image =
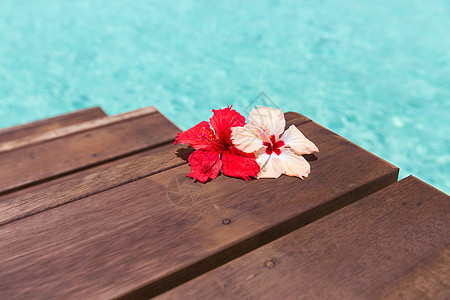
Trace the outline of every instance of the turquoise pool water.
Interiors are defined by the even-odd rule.
[[[381,0],[376,2],[363,0],[319,1],[202,1],[74,0],[70,1],[34,0],[1,0],[0,8],[0,128],[51,116],[98,104],[111,115],[153,104],[184,129],[210,117],[211,109],[233,104],[241,111],[263,90],[279,107],[304,114],[401,168],[401,178],[411,173],[442,190],[450,193],[450,121],[450,2],[446,0]]]

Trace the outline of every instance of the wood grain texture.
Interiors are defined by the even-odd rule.
[[[308,122],[298,126],[306,136],[315,142],[321,151],[315,158],[311,156],[312,174],[305,180],[284,176],[276,180],[264,179],[249,182],[224,176],[220,176],[207,184],[195,183],[185,175],[190,171],[189,165],[182,165],[148,177],[0,226],[0,298],[68,298],[75,299],[120,297],[138,299],[158,294],[276,239],[335,210],[396,181],[399,170],[313,122]]]
[[[107,116],[105,112],[99,107],[94,107],[80,110],[66,114],[33,122],[3,129],[0,130],[0,144],[9,143],[16,140],[29,139],[33,136],[39,136],[54,130],[73,125],[102,118]]]
[[[24,195],[47,189],[53,186],[64,182],[73,180],[75,179],[80,180],[85,177],[94,173],[98,172],[117,166],[130,162],[137,159],[161,152],[174,149],[176,146],[172,143],[167,143],[150,149],[113,160],[91,167],[72,173],[42,182],[1,195],[0,196],[0,202],[14,198],[17,198]]]
[[[167,143],[173,142],[174,136],[180,131],[177,127],[158,112],[149,112],[97,127],[85,130],[10,151],[0,153],[0,163],[2,167],[0,171],[0,194],[51,179],[66,174],[71,173],[128,155]]]
[[[413,177],[409,177],[384,189],[254,251],[161,295],[158,299],[340,299],[450,299],[450,197],[436,190]]]
[[[67,178],[56,184],[50,186],[46,186],[31,192],[13,197],[7,198],[0,202],[0,225],[20,219],[36,213],[98,193],[160,172],[187,163],[185,159],[178,156],[177,153],[184,152],[193,152],[186,146],[176,146],[171,143],[171,150],[160,152],[133,160],[127,163],[117,165],[107,168],[101,166],[102,169],[96,172],[92,170],[81,172],[85,176],[80,176],[80,173],[73,174],[73,179]]]
[[[158,111],[155,107],[148,107],[125,113],[112,116],[105,118],[101,118],[55,129],[56,130],[49,131],[39,135],[30,136],[17,140],[0,144],[0,153],[13,150],[17,150],[19,148],[36,144],[74,134],[93,129],[97,129],[103,126],[106,126],[147,115]]]

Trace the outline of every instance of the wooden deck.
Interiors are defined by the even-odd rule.
[[[152,107],[117,116],[106,116],[99,107],[36,123],[0,131],[0,257],[0,299],[108,299],[112,298],[137,299],[292,299],[450,299],[450,198],[412,176],[397,182],[399,169],[300,114],[286,113],[287,126],[294,124],[319,147],[320,153],[307,156],[313,171],[306,180],[284,176],[276,180],[262,179],[248,182],[223,175],[206,184],[196,183],[185,176],[190,169],[186,159],[192,151],[189,147],[172,145],[179,128]]]

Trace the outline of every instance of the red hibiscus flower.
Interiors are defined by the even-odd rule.
[[[260,169],[253,153],[246,153],[239,150],[234,146],[231,140],[231,127],[245,126],[245,118],[230,107],[217,110],[212,110],[214,114],[209,123],[204,121],[184,132],[177,134],[174,144],[190,144],[196,151],[191,154],[188,160],[191,167],[191,171],[187,176],[191,177],[201,182],[206,182],[208,178],[215,179],[218,175],[221,169],[224,175],[241,178],[246,181],[257,175]]]

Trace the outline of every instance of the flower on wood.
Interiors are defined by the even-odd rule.
[[[257,176],[259,178],[277,178],[282,174],[298,177],[302,179],[308,176],[310,172],[310,165],[301,154],[308,154],[319,151],[315,144],[309,140],[292,124],[285,132],[284,129],[286,123],[282,110],[269,107],[265,107],[259,106],[257,109],[253,108],[249,115],[249,123],[244,126],[236,127],[232,128],[232,140],[236,148],[244,152],[255,153],[257,161],[260,167],[260,171]]]
[[[210,178],[215,180],[221,169],[224,175],[241,178],[246,181],[257,175],[260,169],[258,164],[255,159],[255,154],[251,153],[246,153],[236,148],[231,141],[231,127],[238,128],[245,125],[245,118],[235,110],[228,107],[223,109],[213,110],[214,116],[210,118],[210,122],[203,121],[188,130],[177,135],[174,143],[190,144],[196,151],[191,154],[188,160],[191,167],[191,172],[187,175],[201,182],[205,182]]]

